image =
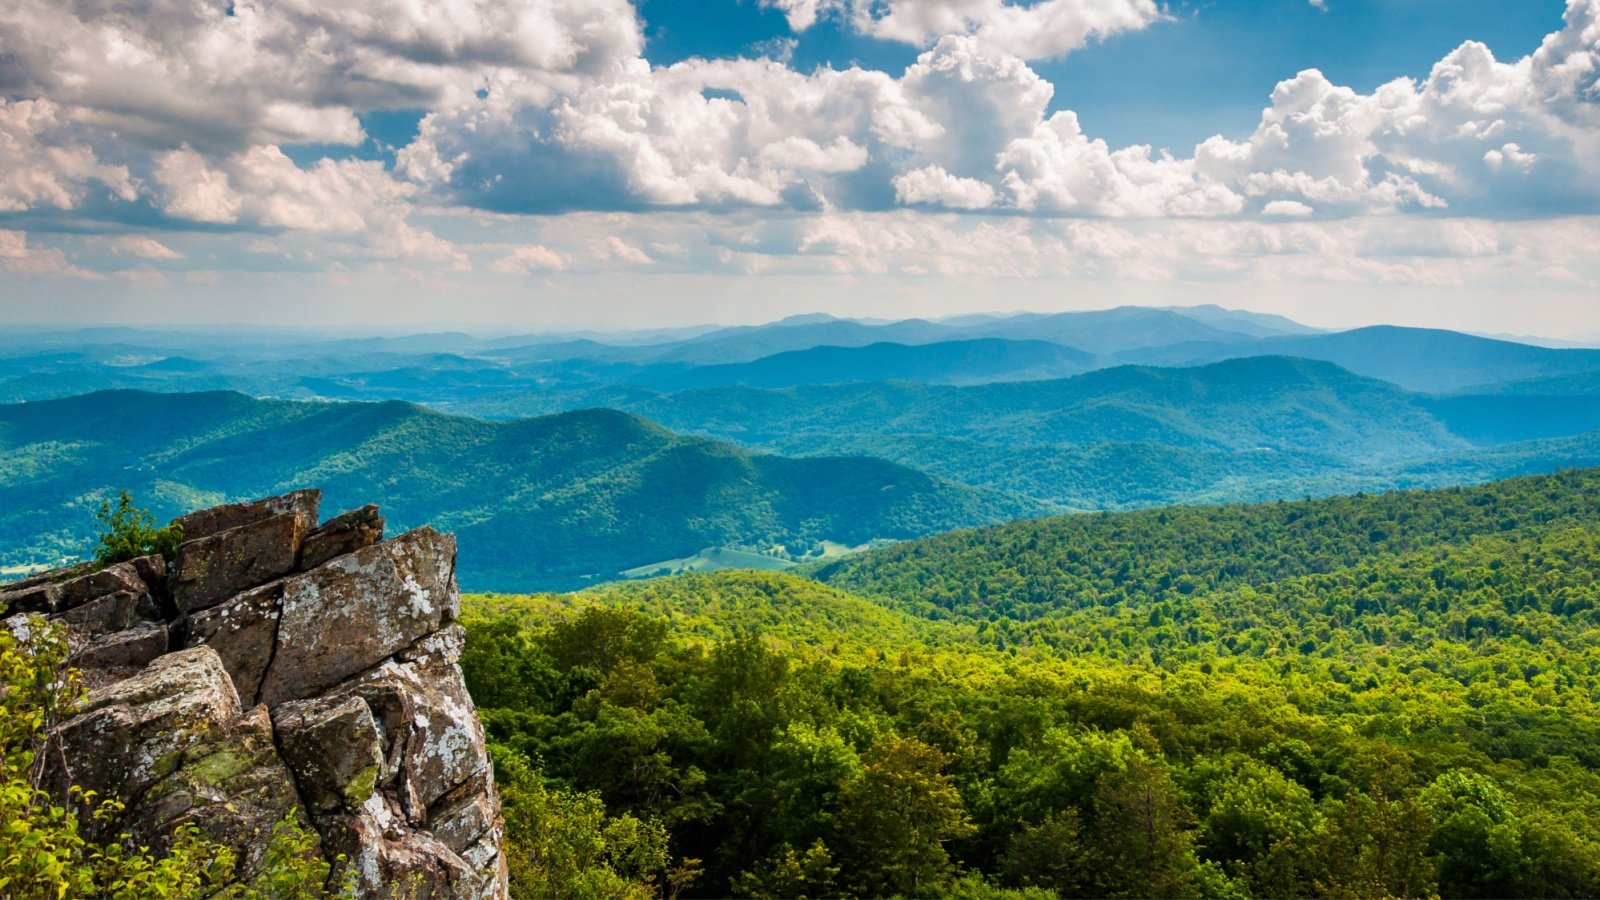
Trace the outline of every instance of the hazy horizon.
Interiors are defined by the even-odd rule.
[[[866,315],[843,315],[812,310],[773,317],[754,316],[741,320],[685,319],[682,323],[640,326],[602,322],[542,328],[532,325],[524,326],[458,322],[420,322],[388,327],[365,324],[316,328],[243,322],[192,323],[164,322],[102,322],[93,324],[70,322],[39,322],[13,325],[17,334],[71,334],[126,330],[141,333],[165,333],[243,337],[253,335],[283,340],[335,340],[390,339],[456,334],[488,340],[512,337],[583,337],[646,340],[649,335],[662,342],[728,328],[765,326],[812,318],[853,321],[872,326],[920,319],[937,323],[983,316],[999,318],[1079,312],[1102,312],[1125,307],[1169,310],[1181,313],[1188,309],[1212,308],[1225,311],[1279,316],[1283,314],[1207,303],[1141,306],[1137,304],[1066,310],[1014,309],[977,309],[931,316],[881,317]],[[1383,326],[1415,327],[1449,330],[1486,338],[1554,347],[1588,347],[1600,345],[1600,329],[1565,335],[1484,331],[1439,325],[1413,325],[1377,320],[1342,326],[1327,326],[1289,316],[1282,316],[1301,325],[1328,332]],[[971,340],[966,336],[953,335],[951,340]]]

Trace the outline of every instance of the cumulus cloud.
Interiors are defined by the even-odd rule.
[[[513,248],[510,253],[492,263],[491,267],[497,272],[510,275],[523,275],[538,271],[564,271],[570,263],[570,257],[566,254],[542,245],[524,245]]]
[[[106,248],[115,254],[132,256],[150,260],[165,260],[170,261],[186,259],[185,255],[174,250],[156,239],[142,235],[122,235],[108,237],[96,236],[89,239],[90,243]]]
[[[594,83],[552,105],[540,105],[509,91],[469,100],[424,118],[417,140],[400,154],[399,171],[424,183],[446,183],[459,201],[496,209],[538,212],[589,209],[701,206],[884,207],[896,202],[896,176],[934,164],[961,178],[993,181],[996,155],[1012,137],[1026,134],[1044,113],[1052,88],[1018,58],[984,51],[973,39],[951,37],[926,52],[899,77],[857,68],[799,73],[773,60],[694,60],[655,70],[641,62],[613,79]]]
[[[364,136],[356,114],[362,110],[427,106],[468,94],[507,70],[557,86],[600,75],[638,54],[643,38],[635,12],[628,0],[524,0],[507,4],[485,0],[353,0],[336,4],[299,0],[154,0],[132,6],[113,0],[12,0],[0,7],[0,82],[11,95],[43,96],[74,109],[77,120],[112,128],[125,137],[158,146],[183,142],[204,149],[291,142],[357,143]]]
[[[1270,217],[1303,217],[1313,215],[1315,210],[1307,204],[1292,200],[1275,200],[1266,204],[1262,209],[1262,215]]]
[[[948,35],[972,36],[993,49],[1027,59],[1045,59],[1063,56],[1086,45],[1090,40],[1145,27],[1158,20],[1161,13],[1154,0],[1041,0],[1031,3],[996,0],[762,0],[763,5],[784,11],[791,30],[804,31],[824,17],[836,18],[861,35],[925,47]]]
[[[450,243],[409,223],[415,185],[395,179],[379,161],[322,159],[306,170],[299,167],[275,145],[256,146],[213,161],[186,147],[160,155],[152,172],[158,206],[170,216],[202,222],[350,236],[377,257],[426,260],[466,267],[467,257]]]
[[[1600,196],[1600,0],[1570,0],[1564,29],[1548,37],[1536,53],[1515,62],[1500,62],[1484,44],[1469,41],[1440,60],[1420,83],[1400,78],[1366,95],[1334,84],[1314,69],[1279,84],[1256,132],[1240,142],[1215,136],[1196,149],[1198,171],[1264,204],[1288,199],[1336,212],[1415,208],[1477,213],[1594,210]]]
[[[1047,112],[1054,87],[972,23],[1066,7],[973,3],[877,4],[868,12],[834,2],[785,5],[798,28],[824,15],[849,15],[874,23],[919,21],[946,31],[899,76],[859,69],[802,74],[774,60],[695,60],[659,69],[638,60],[551,103],[509,88],[435,111],[401,157],[401,172],[463,203],[506,211],[635,210],[653,207],[879,209],[902,204],[969,210],[1003,208],[1041,215],[1148,217],[1276,216],[1306,208],[1323,217],[1403,210],[1570,212],[1594,209],[1600,200],[1600,130],[1593,74],[1600,69],[1600,0],[1570,0],[1566,27],[1523,61],[1500,63],[1482,44],[1468,43],[1445,57],[1421,83],[1402,78],[1365,95],[1310,69],[1277,85],[1255,132],[1239,140],[1212,137],[1188,156],[1171,156],[1140,145],[1116,149],[1084,132],[1072,111]]]
[[[69,121],[60,106],[47,99],[11,101],[0,98],[0,212],[14,212],[41,207],[72,209],[82,201],[95,182],[116,198],[132,201],[136,193],[127,167],[102,163],[84,133]]]
[[[886,147],[906,146],[940,129],[910,105],[894,79],[882,73],[858,69],[800,74],[775,60],[694,60],[654,70],[641,60],[614,78],[585,84],[576,94],[545,105],[508,89],[431,113],[421,123],[417,139],[399,154],[398,171],[423,183],[447,187],[456,201],[506,211],[548,212],[575,209],[633,209],[651,206],[817,206],[820,189],[832,188],[843,200],[849,184],[874,180],[886,190],[888,177],[869,161],[882,158]]]
[[[1185,155],[1112,145],[1086,132],[1028,60],[1057,56],[1105,35],[1146,26],[1162,14],[1153,0],[772,0],[798,32],[830,17],[859,33],[922,48],[904,72],[794,68],[785,55],[651,65],[643,56],[643,23],[628,0],[359,0],[333,5],[305,0],[151,0],[131,7],[115,0],[15,0],[0,6],[0,213],[55,209],[96,216],[118,203],[186,225],[303,236],[301,253],[467,267],[468,251],[419,225],[438,210],[525,214],[793,211],[750,247],[732,234],[705,245],[592,233],[569,245],[522,236],[498,243],[488,266],[500,272],[568,271],[592,264],[772,268],[787,254],[821,265],[892,265],[868,250],[887,241],[935,240],[907,225],[867,235],[848,218],[912,206],[931,221],[995,211],[1020,220],[1064,220],[1050,235],[1001,229],[963,234],[1015,257],[992,265],[1024,272],[1057,247],[1089,260],[1137,254],[1140,278],[1174,264],[1138,250],[1134,231],[1076,226],[1074,220],[1224,219],[1209,239],[1241,220],[1272,228],[1240,233],[1268,248],[1311,239],[1298,228],[1371,215],[1423,211],[1450,218],[1582,214],[1600,211],[1600,0],[1569,0],[1564,26],[1526,58],[1504,62],[1473,41],[1444,56],[1422,80],[1400,79],[1363,94],[1310,69],[1278,84],[1250,134],[1212,137]],[[362,113],[393,108],[426,109],[415,136],[392,163],[336,157],[297,165],[293,144],[363,142]],[[934,253],[904,264],[907,271],[949,271]]]
[[[104,276],[72,264],[60,248],[31,246],[26,233],[16,230],[0,229],[0,271],[21,276],[62,276],[92,280],[98,280]]]
[[[1108,216],[1223,215],[1239,212],[1243,200],[1225,185],[1197,177],[1193,162],[1166,157],[1152,158],[1149,146],[1132,147],[1112,152],[1103,140],[1090,140],[1081,130],[1075,113],[1063,111],[1038,124],[1030,135],[1011,141],[997,159],[997,166],[1016,207],[1025,211],[1078,213]]]
[[[647,265],[654,262],[653,258],[638,246],[630,241],[616,235],[610,235],[604,238],[594,240],[590,242],[590,252],[595,259],[603,262],[614,261],[629,265]]]
[[[924,204],[938,205],[956,209],[982,209],[992,206],[996,197],[994,189],[982,181],[954,176],[937,165],[931,165],[898,175],[893,182],[900,202],[913,205]]]

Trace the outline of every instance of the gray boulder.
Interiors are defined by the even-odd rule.
[[[243,883],[259,873],[274,826],[286,820],[314,829],[337,882],[349,874],[360,898],[505,898],[503,823],[484,736],[458,664],[462,646],[453,538],[426,527],[384,542],[377,507],[363,507],[316,527],[319,491],[300,492],[183,516],[185,539],[171,568],[158,556],[105,567],[82,564],[0,587],[0,614],[11,631],[25,636],[42,613],[66,627],[71,657],[92,692],[79,711],[51,731],[46,787],[62,798],[73,784],[127,804],[120,820],[92,824],[93,837],[105,839],[124,832],[159,851],[177,826],[193,823],[207,837],[235,849]]]
[[[308,535],[303,546],[301,564],[302,568],[311,569],[335,558],[376,544],[383,539],[384,520],[375,504],[369,505],[344,513],[328,521]]]
[[[425,527],[386,542],[332,560],[322,567],[285,581],[275,656],[261,685],[261,700],[271,705],[311,696],[379,663],[454,620],[460,609],[454,581],[455,539]]]

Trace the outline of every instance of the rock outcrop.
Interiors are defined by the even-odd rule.
[[[61,623],[90,694],[80,710],[53,730],[45,785],[61,793],[72,783],[125,803],[121,820],[96,824],[104,836],[128,832],[140,843],[160,848],[177,825],[193,823],[205,836],[235,849],[241,881],[258,874],[272,829],[286,818],[316,832],[337,884],[353,880],[359,897],[506,897],[500,808],[481,728],[458,663],[462,645],[453,538],[426,527],[383,541],[383,519],[371,505],[318,524],[320,493],[313,490],[196,512],[182,518],[184,540],[171,563],[157,555],[101,568],[82,563],[0,587],[0,609],[13,629],[24,627],[23,614],[46,615]]]

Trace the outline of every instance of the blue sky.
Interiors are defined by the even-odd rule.
[[[487,330],[765,320],[803,311],[920,316],[989,309],[1069,309],[1132,303],[1217,303],[1279,312],[1330,327],[1384,321],[1572,337],[1600,332],[1600,0],[1171,0],[356,0],[331,6],[307,0],[154,0],[133,10],[111,0],[14,0],[0,8],[0,321],[193,324],[318,322],[386,330],[453,325]]]

